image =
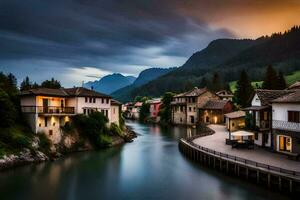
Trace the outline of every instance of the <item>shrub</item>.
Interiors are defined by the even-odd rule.
[[[89,116],[83,115],[76,115],[73,120],[74,126],[77,127],[81,136],[88,138],[93,145],[97,148],[104,147],[103,143],[105,144],[109,142],[109,140],[106,140],[109,132],[109,130],[106,125],[108,122],[108,118],[103,115],[103,113],[97,112],[93,112],[95,113],[91,113]],[[102,138],[104,135],[104,139]]]
[[[0,141],[7,145],[8,146],[14,149],[19,149],[26,148],[30,147],[30,138],[24,134],[23,133],[18,127],[13,127],[15,128],[5,128],[0,130],[1,134],[0,135]]]
[[[42,151],[47,153],[48,152],[50,151],[51,143],[50,139],[44,134],[46,133],[38,133],[39,139],[40,143],[39,141],[39,146]]]
[[[123,136],[123,132],[122,131],[118,125],[114,123],[112,123],[110,127],[110,131],[113,135],[117,135],[121,137]]]
[[[112,142],[112,138],[108,135],[100,135],[99,139],[98,137],[99,141],[97,142],[99,147],[104,147],[109,146]]]

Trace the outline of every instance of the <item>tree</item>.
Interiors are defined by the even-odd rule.
[[[53,78],[50,79],[52,80],[44,80],[46,81],[42,82],[41,87],[48,88],[57,89],[61,88],[61,86],[60,82],[56,80]]]
[[[282,71],[279,71],[279,73],[277,79],[277,89],[282,90],[286,88],[287,87],[285,79],[283,74]]]
[[[139,116],[139,120],[142,122],[146,122],[148,120],[150,113],[150,104],[146,102],[143,102],[142,107],[141,105]]]
[[[220,90],[221,88],[222,90],[222,86],[220,77],[218,73],[216,71],[213,75],[211,86],[210,88],[211,90],[216,92]]]
[[[249,79],[247,74],[245,70],[243,70],[240,75],[240,77],[238,81],[237,82],[236,90],[234,94],[234,102],[239,105],[243,107],[245,107],[249,105],[249,102],[250,98],[253,94],[254,90]]]
[[[28,76],[26,76],[26,78],[21,82],[20,89],[22,91],[28,90],[32,88],[32,85]]]
[[[161,103],[159,114],[160,118],[160,122],[163,124],[167,124],[171,122],[172,116],[171,103],[175,94],[171,92],[166,92],[163,97],[162,100],[162,105]]]
[[[14,105],[11,101],[9,96],[4,90],[0,89],[0,127],[7,127],[11,126],[15,123],[17,116],[17,112]]]
[[[262,86],[263,89],[268,89],[273,90],[277,89],[277,74],[273,67],[270,64],[267,68],[266,72]]]
[[[199,87],[201,88],[209,86],[208,85],[208,83],[205,77],[204,76],[201,80]]]

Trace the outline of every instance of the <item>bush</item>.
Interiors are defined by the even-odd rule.
[[[74,126],[77,127],[81,136],[88,138],[93,145],[97,148],[103,147],[108,141],[109,143],[108,136],[109,130],[106,125],[108,122],[108,118],[103,115],[103,113],[97,112],[93,112],[95,113],[91,113],[89,116],[83,115],[76,115],[73,120]]]
[[[42,151],[48,153],[46,152],[50,152],[51,142],[49,138],[44,134],[46,133],[38,133],[39,139],[40,143],[39,141],[39,146]]]
[[[0,135],[0,141],[7,145],[9,147],[13,149],[17,149],[28,148],[30,147],[30,143],[31,139],[22,132],[18,127],[13,127],[15,128],[5,128],[0,130],[1,134]]]
[[[117,135],[121,137],[123,136],[123,132],[122,131],[118,125],[114,123],[112,123],[110,127],[110,131],[113,135]]]
[[[112,142],[112,138],[108,135],[100,135],[99,140],[98,142],[97,142],[100,147],[104,147],[109,146]]]

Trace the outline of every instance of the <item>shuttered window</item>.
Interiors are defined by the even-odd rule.
[[[289,122],[293,122],[300,123],[300,112],[298,111],[288,111],[288,120]]]

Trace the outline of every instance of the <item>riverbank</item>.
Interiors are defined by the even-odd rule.
[[[74,148],[62,151],[58,151],[52,152],[53,153],[47,155],[38,149],[37,145],[38,141],[33,141],[31,149],[25,148],[23,150],[18,153],[13,154],[5,155],[1,158],[0,159],[0,171],[2,171],[21,166],[31,164],[44,162],[49,161],[53,161],[59,158],[63,158],[64,155],[66,155],[77,152],[86,151],[92,151],[96,149],[89,144],[84,147],[86,148]],[[126,130],[125,128],[122,138],[121,136],[112,136],[112,140],[111,144],[102,148],[108,148],[113,147],[124,144],[125,143],[134,141],[132,140],[137,137],[137,135],[131,128],[126,126]]]
[[[233,149],[229,146],[225,144],[225,138],[228,134],[222,129],[226,130],[224,126],[212,125],[208,126],[216,132],[213,134],[205,134],[190,138],[180,140],[179,148],[182,153],[189,158],[201,164],[210,168],[215,169],[231,176],[235,176],[244,180],[258,184],[277,191],[285,192],[291,194],[300,194],[300,162],[289,160],[285,156],[265,151],[259,148],[253,150],[243,149]]]

